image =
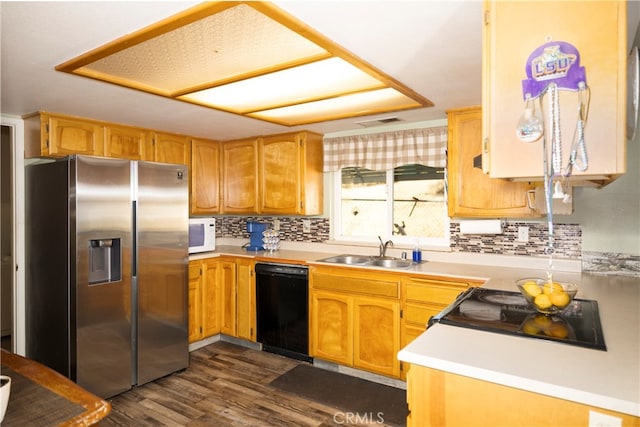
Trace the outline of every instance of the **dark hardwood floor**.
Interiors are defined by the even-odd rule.
[[[111,414],[99,424],[103,426],[306,426],[367,425],[386,426],[380,420],[363,418],[348,420],[335,408],[269,387],[270,382],[302,362],[276,355],[220,341],[192,352],[189,369],[139,387],[110,399],[112,406]]]

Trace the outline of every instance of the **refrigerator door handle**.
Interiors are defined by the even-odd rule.
[[[132,365],[131,378],[131,384],[138,384],[138,374],[137,376],[138,368],[138,319],[137,315],[138,299],[138,283],[137,276],[133,275],[131,279],[131,312],[136,314],[131,317],[131,338],[132,344],[131,361]]]

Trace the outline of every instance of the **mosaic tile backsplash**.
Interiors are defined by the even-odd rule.
[[[460,233],[459,223],[453,221],[450,226],[451,250],[457,252],[469,252],[508,255],[541,256],[546,255],[548,228],[546,224],[527,222],[507,222],[503,229],[503,233],[498,235],[464,235]],[[257,221],[272,225],[275,219],[280,221],[280,241],[321,243],[330,239],[330,222],[328,218],[276,217],[248,217],[224,216],[217,219],[217,233],[219,237],[250,238],[246,228],[246,221]],[[562,258],[579,259],[581,255],[581,226],[572,224],[556,224],[554,230],[556,237],[555,256]],[[517,242],[518,227],[525,226],[529,228],[529,239],[527,243]],[[309,221],[311,232],[303,232],[303,221]]]
[[[461,233],[459,222],[450,222],[450,247],[453,252],[461,252],[523,256],[547,256],[548,228],[546,222],[531,222],[505,221],[502,234],[490,235],[465,235]],[[598,274],[631,275],[640,278],[640,256],[611,253],[582,251],[582,227],[578,224],[554,224],[555,244],[554,256],[560,259],[582,260],[582,271]],[[217,237],[250,238],[246,228],[246,221],[263,222],[272,225],[276,219],[280,222],[280,241],[320,243],[330,240],[330,222],[328,218],[300,217],[273,217],[219,216],[217,220]],[[529,230],[529,242],[517,242],[518,228],[525,225]],[[303,232],[304,221],[309,221],[310,232]]]
[[[285,217],[269,217],[265,216],[255,217],[249,217],[224,216],[216,218],[216,233],[218,237],[243,238],[249,239],[249,234],[246,230],[246,221],[255,221],[268,224],[270,229],[275,220],[280,220],[280,225],[279,236],[281,241],[321,243],[329,240],[330,232],[330,224],[328,218]],[[303,232],[304,225],[303,221],[310,221],[310,232]]]
[[[456,222],[451,222],[450,227],[451,251],[507,255],[540,256],[546,256],[548,243],[548,227],[547,223],[527,222],[505,222],[502,234],[490,235],[465,235],[460,233],[460,224]],[[581,226],[574,224],[554,224],[554,257],[568,259],[580,259],[582,251],[581,247],[582,235]],[[529,228],[529,239],[527,243],[517,241],[518,229],[522,226]]]

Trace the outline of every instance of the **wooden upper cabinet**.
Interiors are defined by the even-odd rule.
[[[448,213],[450,217],[493,217],[491,218],[537,216],[538,212],[528,207],[527,198],[528,191],[534,189],[534,185],[526,182],[513,182],[502,179],[493,178],[483,173],[481,164],[482,144],[482,112],[480,107],[472,107],[463,109],[447,111],[448,119]]]
[[[260,213],[273,214],[292,214],[309,215],[322,214],[323,182],[322,169],[323,163],[322,136],[311,132],[294,133],[270,136],[259,139],[260,207]]]
[[[105,125],[105,157],[121,158],[133,160],[143,160],[154,161],[154,155],[151,134],[148,130],[132,127],[113,125]]]
[[[222,143],[223,169],[223,213],[259,213],[258,208],[258,155],[257,140],[255,138],[243,140],[226,142]]]
[[[543,139],[531,143],[522,142],[516,136],[515,129],[524,110],[522,82],[526,77],[526,64],[531,53],[549,41],[562,41],[572,44],[579,52],[580,66],[584,67],[590,94],[587,122],[584,135],[589,162],[588,169],[582,172],[573,167],[573,185],[605,184],[625,172],[626,116],[626,79],[627,37],[626,10],[628,2],[618,1],[586,1],[580,2],[486,1],[483,46],[483,109],[484,117],[483,132],[486,144],[484,168],[492,177],[522,180],[543,179]],[[579,98],[577,92],[559,89],[560,132],[562,136],[563,169],[567,163],[576,125]],[[548,93],[543,98],[544,112],[548,115]],[[547,118],[547,133],[550,128]]]
[[[195,215],[202,214],[213,214],[220,213],[220,200],[221,154],[220,143],[216,141],[197,139],[192,139],[191,143],[190,194],[190,213]]]
[[[104,156],[104,128],[101,123],[68,116],[41,113],[25,120],[25,158],[45,156],[50,157],[62,157],[75,154]]]
[[[188,165],[191,159],[190,146],[190,138],[183,135],[155,132],[153,136],[154,152],[154,162],[171,163]]]

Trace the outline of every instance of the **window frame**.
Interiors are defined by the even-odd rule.
[[[385,212],[386,216],[385,231],[384,235],[379,236],[383,241],[392,240],[395,247],[403,248],[413,248],[416,243],[423,249],[446,250],[450,250],[450,218],[448,214],[447,179],[447,170],[445,166],[443,177],[445,184],[444,202],[442,206],[444,237],[440,238],[411,236],[404,236],[393,233],[393,198],[394,170],[390,169],[386,171],[386,182],[385,191],[387,195]],[[341,207],[342,183],[342,168],[330,173],[332,185],[331,211],[332,217],[330,233],[333,241],[338,243],[367,245],[370,244],[379,245],[378,236],[348,236],[342,235],[342,211]]]

